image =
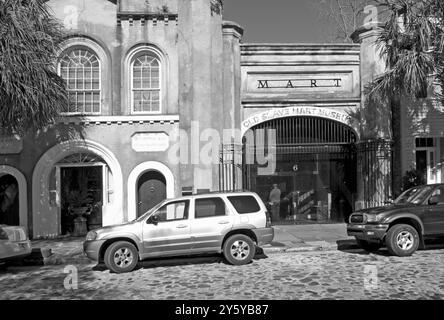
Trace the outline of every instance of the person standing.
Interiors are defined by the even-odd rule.
[[[279,189],[277,184],[273,184],[273,188],[270,192],[269,197],[269,201],[271,205],[272,217],[272,222],[274,223],[279,220],[280,202],[281,194],[281,190]]]

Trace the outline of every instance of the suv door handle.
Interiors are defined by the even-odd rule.
[[[175,228],[186,228],[189,226],[185,225],[181,224],[183,225],[179,225]]]
[[[219,224],[228,224],[231,222],[229,221],[220,221]]]

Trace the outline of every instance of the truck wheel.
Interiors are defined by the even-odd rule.
[[[386,237],[386,245],[388,250],[392,255],[401,256],[410,256],[418,249],[420,241],[418,233],[416,229],[409,225],[405,224],[398,224],[391,227],[388,231]]]
[[[225,258],[230,264],[235,265],[244,265],[250,262],[253,258],[255,254],[256,250],[255,244],[251,238],[245,235],[241,234],[236,234],[229,237],[225,242],[223,246],[223,253]]]
[[[379,243],[375,242],[369,242],[364,240],[358,239],[356,239],[357,242],[360,247],[366,251],[370,252],[374,252],[380,249],[383,246]]]
[[[128,242],[124,241],[119,241],[112,244],[106,249],[104,257],[104,262],[108,269],[116,273],[123,273],[132,271],[137,266],[138,260],[138,251],[136,247],[132,244]]]

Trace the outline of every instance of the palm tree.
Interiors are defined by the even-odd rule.
[[[63,30],[60,24],[51,16],[46,5],[43,0],[0,0],[0,134],[18,134],[23,135],[31,128],[40,129],[53,122],[61,110],[65,109],[68,103],[64,81],[58,76],[54,66],[59,43],[63,38]]]
[[[391,111],[392,137],[394,145],[393,150],[393,192],[396,197],[401,191],[402,174],[400,165],[401,155],[401,127],[400,118],[402,110],[401,101],[403,97],[414,100],[426,98],[429,87],[437,82],[442,86],[444,78],[442,74],[444,65],[443,52],[444,42],[443,31],[444,5],[441,0],[384,0],[379,4],[388,11],[388,19],[382,28],[377,40],[387,67],[387,71],[375,79],[367,88],[369,96],[372,100],[389,105]]]

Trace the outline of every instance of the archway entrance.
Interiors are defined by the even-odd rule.
[[[103,169],[102,177],[103,185],[102,184],[103,192],[101,209],[102,215],[102,225],[105,226],[118,224],[124,221],[124,211],[122,207],[123,193],[123,183],[121,167],[115,155],[106,147],[96,142],[89,140],[71,140],[54,146],[41,156],[34,169],[32,180],[32,196],[33,232],[33,238],[54,237],[59,236],[62,232],[61,224],[62,196],[62,180],[61,178],[62,168],[68,167],[80,167],[84,165],[89,167],[98,162]]]
[[[295,116],[293,117],[281,118],[263,122],[249,129],[244,137],[243,170],[243,178],[244,188],[257,192],[270,207],[273,223],[311,223],[344,222],[352,211],[356,189],[356,153],[353,146],[357,140],[356,133],[348,126],[340,122],[320,117]],[[273,149],[275,153],[276,170],[272,173],[262,174],[259,169],[258,161],[245,161],[261,154],[265,155],[270,154]],[[276,142],[267,141],[269,132],[275,132]]]
[[[167,197],[166,181],[165,176],[161,173],[155,170],[151,170],[143,173],[139,178],[137,182],[137,217],[139,217],[145,213],[149,210]]]
[[[102,227],[103,223],[102,212],[104,194],[107,189],[107,184],[104,178],[107,174],[108,168],[104,160],[100,157],[91,153],[77,153],[66,157],[57,163],[54,169],[55,173],[56,185],[60,185],[61,205],[60,209],[61,223],[61,232],[63,235],[67,234],[82,235],[88,231]]]
[[[9,225],[16,226],[20,225],[20,212],[19,189],[19,185],[17,179],[13,175],[0,173],[0,224],[4,224]],[[21,192],[26,192],[26,190],[21,190]]]

